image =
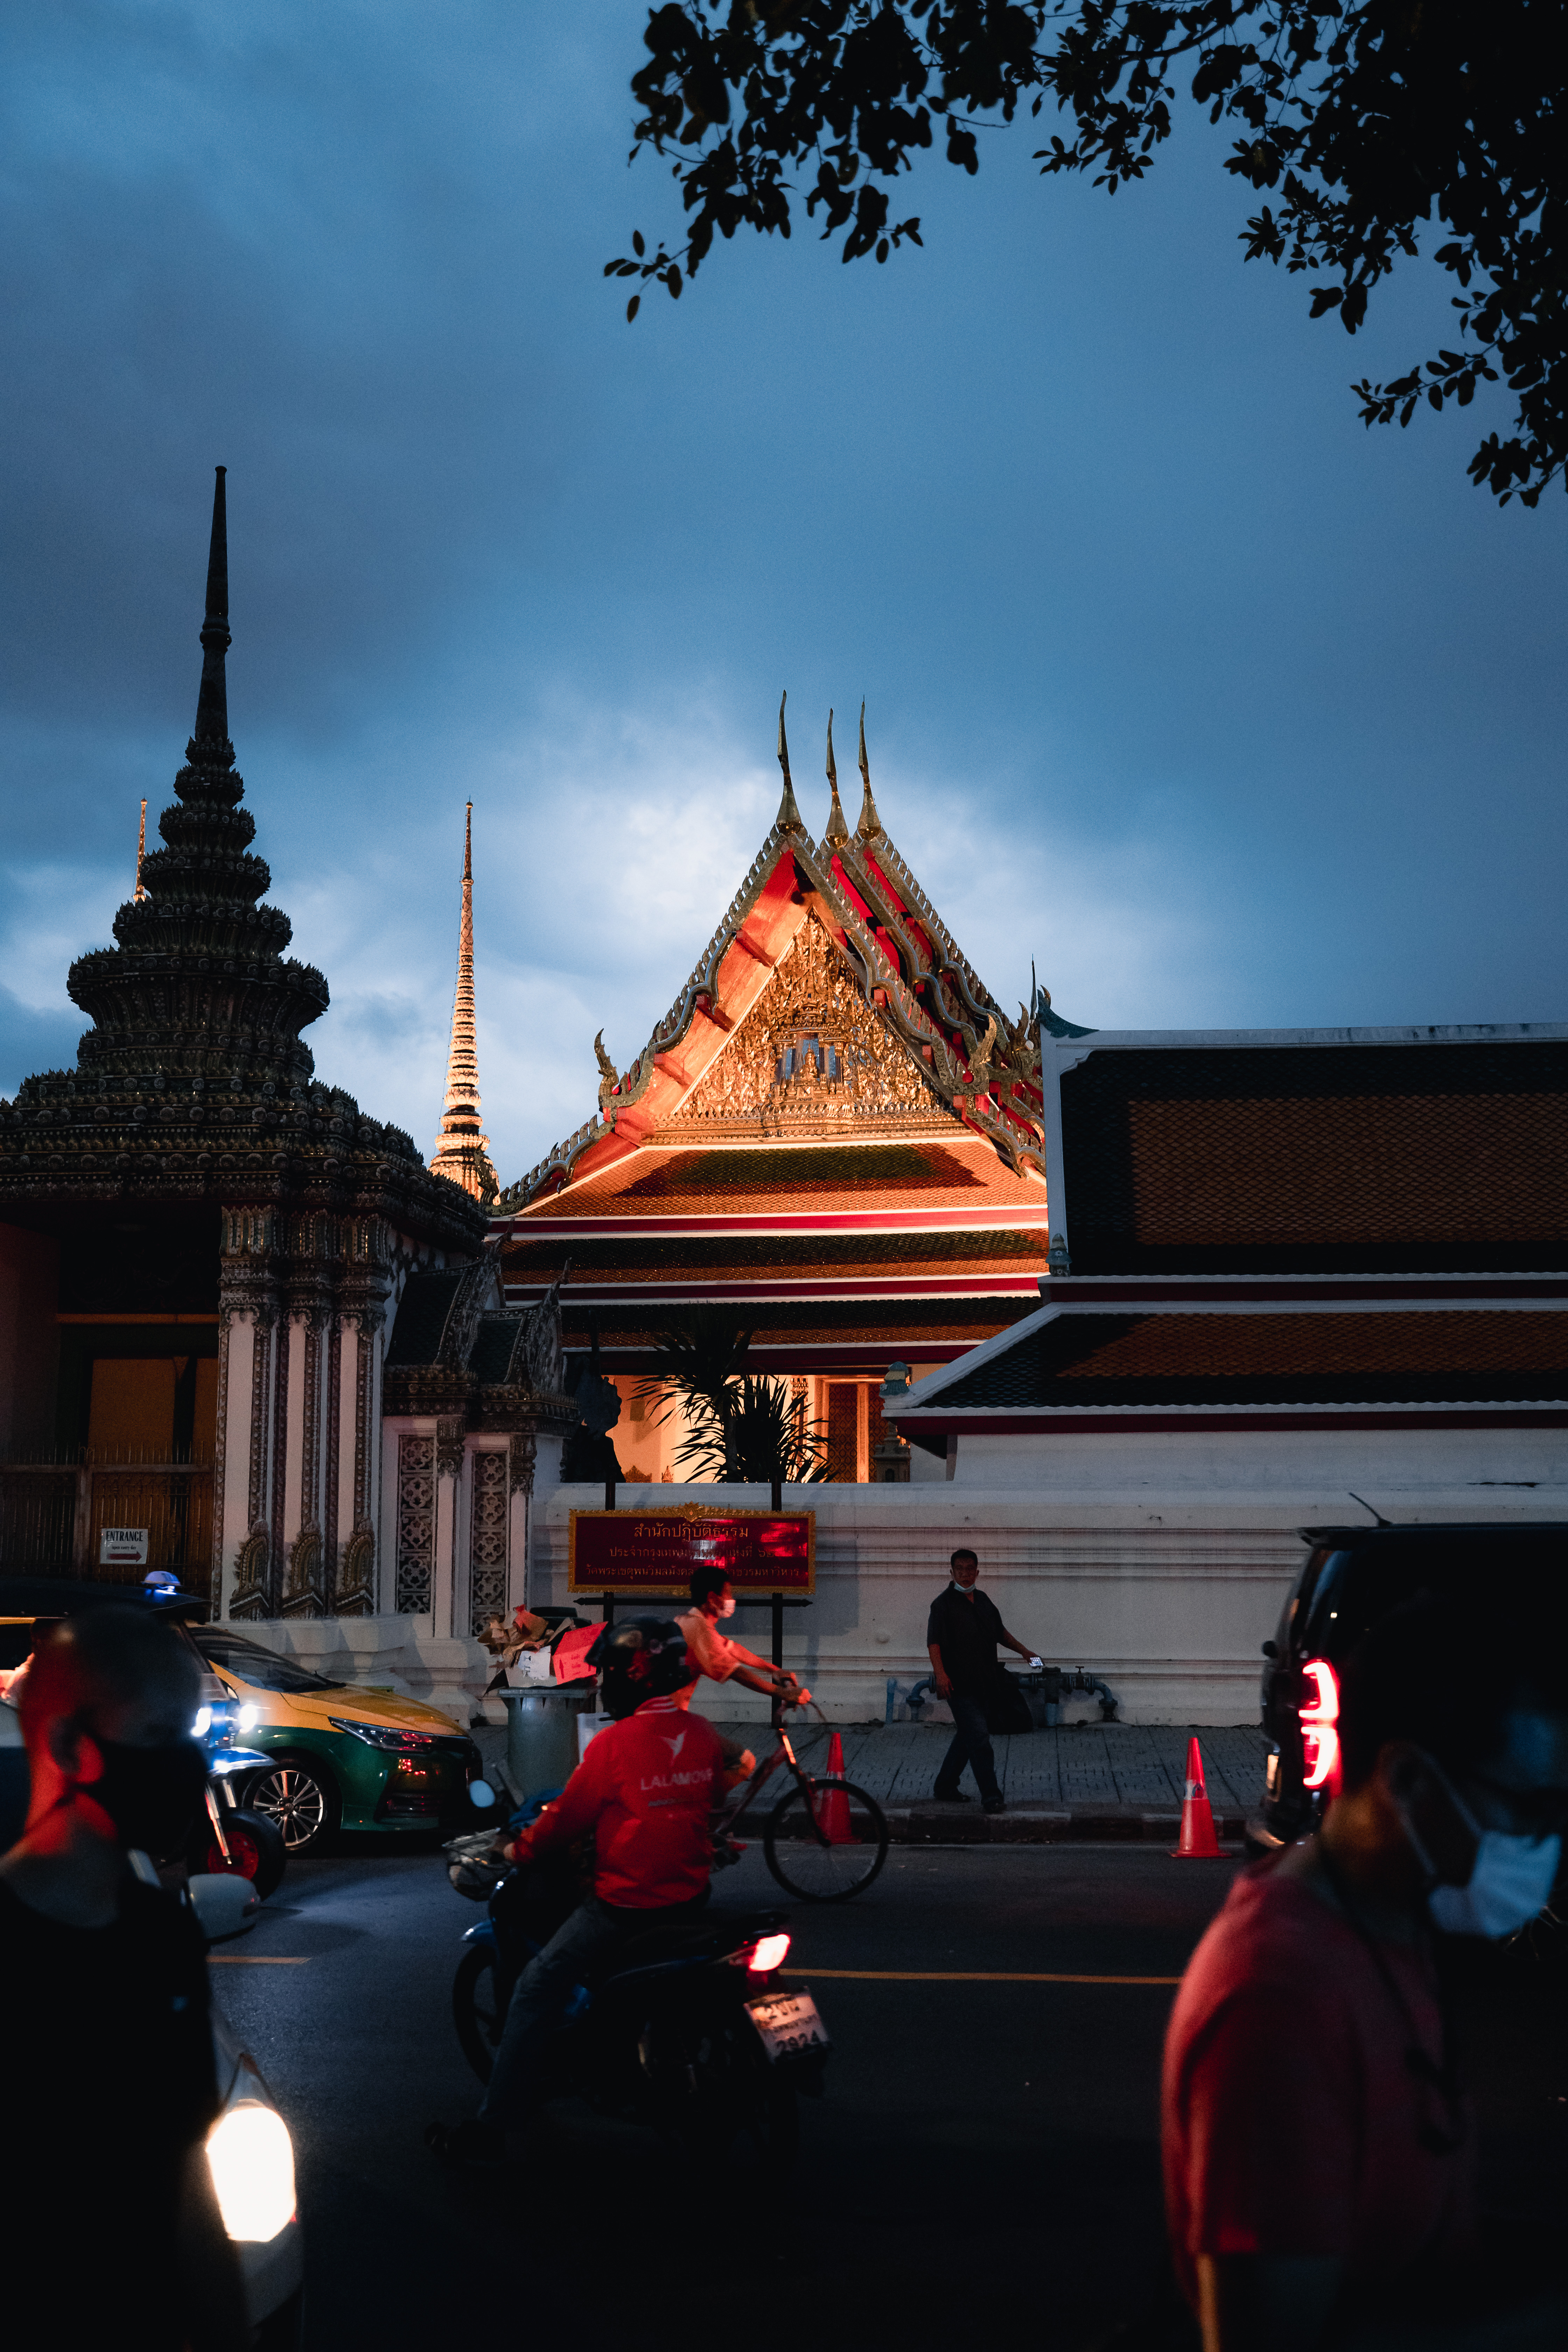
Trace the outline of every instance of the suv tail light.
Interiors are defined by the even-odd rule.
[[[1298,1708],[1303,1741],[1304,1786],[1310,1790],[1325,1788],[1331,1796],[1338,1793],[1342,1783],[1340,1741],[1337,1727],[1339,1713],[1339,1685],[1334,1670],[1325,1659],[1307,1660],[1300,1668],[1304,1693]]]

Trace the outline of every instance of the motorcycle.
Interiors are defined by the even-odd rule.
[[[271,1761],[265,1754],[237,1745],[241,1712],[213,1676],[204,1676],[202,1705],[196,1719],[196,1733],[207,1759],[207,1778],[204,1809],[186,1848],[185,1862],[192,1874],[219,1875],[237,1874],[252,1882],[258,1899],[265,1901],[281,1882],[287,1856],[281,1832],[271,1819],[242,1805],[243,1790]]]
[[[783,1912],[700,1914],[637,1933],[592,1984],[578,1986],[542,2058],[544,2095],[579,2095],[599,2112],[645,2123],[709,2154],[726,2154],[739,2137],[774,2166],[789,2162],[798,2143],[798,2097],[820,2096],[830,2042],[810,1991],[780,1976],[791,1943]],[[517,1976],[564,1921],[583,1892],[573,1857],[552,1855],[514,1870],[485,1858],[486,1838],[455,1840],[447,1849],[454,1885],[487,1904],[487,1917],[466,1932],[453,1990],[453,2019],[465,2056],[481,2082],[488,2082]]]

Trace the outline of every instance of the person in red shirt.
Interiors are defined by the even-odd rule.
[[[1568,1701],[1561,1644],[1528,1641],[1524,1627],[1488,1629],[1426,1598],[1393,1612],[1366,1636],[1345,1666],[1340,1702],[1343,1784],[1316,1836],[1241,1873],[1186,1969],[1167,2033],[1163,2080],[1163,2154],[1168,2227],[1177,2280],[1201,2322],[1205,2352],[1310,2352],[1325,2343],[1442,2345],[1453,2352],[1501,2343],[1493,2319],[1465,2320],[1478,2295],[1475,2121],[1447,2036],[1430,1930],[1503,1935],[1527,1924],[1549,1899],[1568,1811]],[[1565,2311],[1560,2303],[1512,2315],[1508,2352],[1564,2341]],[[1506,1663],[1478,1681],[1464,1663],[1479,1655]]]
[[[431,2125],[426,2142],[435,2152],[458,2162],[489,2164],[504,2160],[507,2133],[521,2125],[533,2105],[538,2056],[574,1990],[614,1956],[616,1947],[641,1929],[689,1916],[707,1902],[711,1863],[710,1814],[724,1794],[724,1757],[720,1737],[703,1717],[689,1715],[679,1702],[697,1669],[677,1624],[665,1621],[629,1618],[601,1637],[593,1657],[603,1669],[605,1709],[621,1718],[596,1736],[559,1798],[503,1852],[520,1864],[593,1838],[593,1891],[518,1978],[479,2118],[456,2126]]]

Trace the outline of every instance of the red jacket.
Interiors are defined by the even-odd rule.
[[[591,1831],[595,1838],[595,1895],[607,1903],[629,1908],[653,1908],[689,1900],[703,1893],[710,1874],[710,1811],[723,1797],[723,1748],[707,1719],[683,1711],[672,1696],[647,1700],[635,1714],[597,1735],[558,1800],[515,1843],[519,1862],[574,1842]]]

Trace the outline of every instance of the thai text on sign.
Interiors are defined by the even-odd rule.
[[[703,1566],[721,1567],[737,1591],[808,1594],[815,1591],[815,1513],[727,1512],[689,1509],[668,1512],[573,1510],[570,1516],[569,1591],[685,1593],[694,1570]]]

